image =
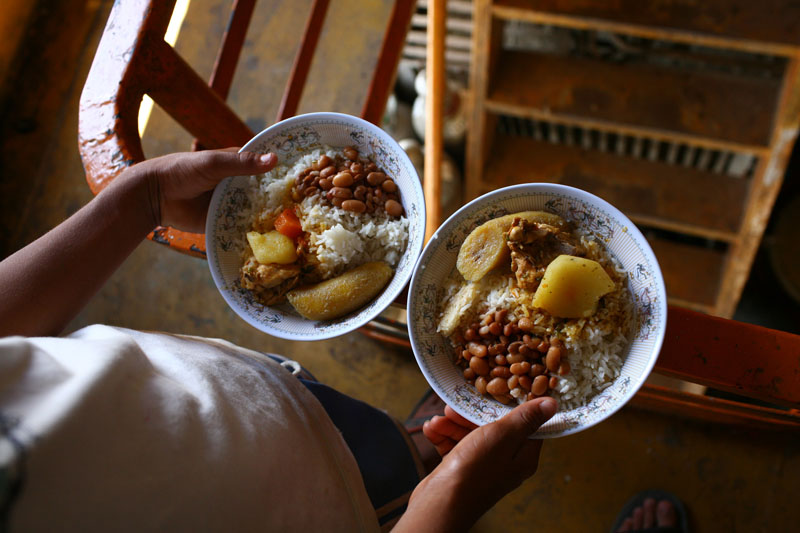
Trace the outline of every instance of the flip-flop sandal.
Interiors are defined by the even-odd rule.
[[[633,530],[629,533],[689,533],[689,523],[687,510],[681,501],[676,496],[669,492],[661,490],[654,489],[639,492],[629,500],[620,511],[614,524],[610,531],[612,533],[616,533],[621,526],[625,519],[631,516],[635,508],[643,505],[645,499],[652,498],[657,502],[663,500],[669,501],[674,507],[677,518],[677,525],[670,527],[656,527],[638,530]]]

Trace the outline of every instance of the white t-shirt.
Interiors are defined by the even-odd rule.
[[[376,531],[379,527],[357,465],[347,445],[315,397],[285,369],[266,356],[219,340],[143,332],[93,325],[64,338],[0,338],[0,509],[6,513],[0,517],[11,530],[144,531]]]

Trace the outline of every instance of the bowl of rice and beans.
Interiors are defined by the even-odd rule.
[[[613,414],[633,396],[651,371],[660,349],[666,326],[666,292],[658,263],[644,237],[627,217],[602,199],[578,189],[554,184],[524,184],[494,191],[467,204],[449,218],[433,236],[420,257],[409,290],[409,332],[414,353],[423,374],[440,397],[464,417],[480,425],[494,421],[521,403],[547,394],[559,401],[558,413],[535,433],[538,438],[558,437],[586,429]]]
[[[207,219],[206,238],[208,261],[215,283],[229,306],[251,325],[274,336],[298,340],[317,340],[341,335],[364,325],[392,303],[408,282],[424,242],[425,206],[419,177],[402,148],[384,131],[357,117],[335,113],[315,113],[289,118],[259,133],[241,149],[257,153],[273,152],[279,157],[276,167],[261,176],[242,176],[226,179],[214,190]]]

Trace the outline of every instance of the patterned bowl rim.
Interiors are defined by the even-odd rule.
[[[402,272],[395,271],[394,276],[398,276],[401,281],[391,290],[387,289],[376,297],[385,300],[385,305],[367,305],[362,312],[347,315],[346,325],[338,329],[316,331],[311,334],[291,332],[275,328],[252,317],[241,309],[235,299],[230,295],[218,264],[217,252],[213,240],[217,230],[214,224],[216,209],[220,205],[226,186],[234,177],[230,177],[219,183],[214,190],[207,215],[205,235],[208,265],[213,279],[218,291],[228,305],[238,316],[257,329],[272,336],[288,340],[309,341],[325,340],[347,334],[363,326],[386,309],[407,286],[423,248],[424,238],[418,239],[413,250],[411,237],[405,253],[413,254],[406,267]],[[405,166],[413,171],[413,176],[419,177],[408,155],[389,134],[377,126],[359,117],[343,113],[329,112],[314,112],[295,116],[276,123],[264,129],[248,141],[238,152],[247,151],[275,132],[306,124],[312,125],[318,122],[328,120],[340,120],[357,125],[396,149],[396,154]],[[414,197],[421,203],[416,217],[422,219],[419,225],[424,233],[426,221],[425,199],[422,189],[421,180],[411,180]]]
[[[420,369],[431,387],[447,404],[462,416],[479,425],[486,423],[458,405],[450,402],[449,397],[439,385],[424,361],[415,331],[417,327],[412,310],[418,305],[417,300],[419,296],[418,285],[423,274],[425,264],[430,260],[434,253],[445,241],[447,236],[458,227],[462,217],[467,217],[469,213],[492,204],[500,197],[508,197],[509,193],[515,193],[519,196],[527,196],[533,194],[552,194],[575,198],[586,204],[593,205],[604,210],[621,224],[625,225],[641,251],[653,266],[656,286],[661,297],[658,305],[660,319],[656,328],[656,336],[647,364],[632,386],[627,389],[623,398],[596,420],[559,431],[545,434],[536,433],[530,438],[557,438],[585,430],[605,420],[617,412],[636,394],[652,371],[661,349],[666,334],[667,313],[666,290],[663,275],[655,255],[645,237],[632,221],[614,206],[592,193],[566,185],[546,183],[529,183],[505,187],[485,194],[469,202],[452,214],[437,230],[431,237],[417,261],[409,287],[407,307],[409,320],[409,336],[415,358]]]

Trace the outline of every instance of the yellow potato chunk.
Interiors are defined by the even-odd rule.
[[[344,273],[337,277],[327,280],[315,285],[295,289],[287,293],[288,300],[301,315],[310,320],[331,320],[345,315],[363,306],[375,297],[383,288],[392,276],[392,268],[384,262],[369,262]]]
[[[515,218],[521,218],[532,222],[543,223],[563,229],[567,228],[566,222],[560,216],[549,213],[538,211],[526,211],[500,217],[490,220],[474,229],[467,237],[460,248],[456,266],[459,271],[466,280],[471,281],[479,280],[490,271],[509,260],[509,252],[506,242],[506,234]]]
[[[566,255],[559,255],[547,266],[540,285],[537,289],[532,303],[536,307],[542,308],[554,316],[565,318],[578,318],[591,316],[596,310],[599,299],[613,290],[615,286],[610,277],[599,263],[593,260]]]
[[[251,231],[246,234],[247,239],[257,261],[262,264],[289,264],[293,263],[297,260],[297,256],[294,241],[290,238],[276,231],[270,231],[262,234],[257,232]]]

